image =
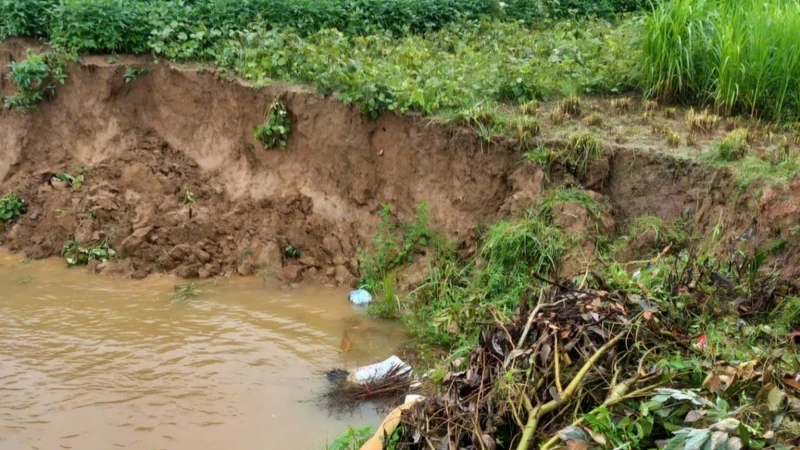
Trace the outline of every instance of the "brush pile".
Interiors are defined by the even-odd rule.
[[[522,299],[515,317],[507,323],[490,323],[483,326],[478,345],[464,358],[451,362],[442,394],[417,403],[403,414],[398,436],[392,437],[393,448],[439,450],[549,449],[560,446],[572,449],[605,448],[735,449],[752,446],[780,448],[777,442],[795,442],[800,428],[800,392],[797,374],[800,358],[789,336],[775,338],[764,325],[745,324],[734,310],[717,319],[723,324],[735,316],[741,339],[748,341],[743,352],[711,347],[703,330],[688,329],[682,320],[672,320],[670,312],[642,293],[572,288],[553,283],[541,292],[533,310],[528,297]],[[708,285],[695,289],[692,306],[713,309],[717,291],[731,293]],[[684,267],[670,279],[676,295],[685,295],[689,281]],[[739,300],[740,311],[759,301],[776,302],[778,289],[771,289],[767,300],[747,295]],[[728,336],[733,350],[740,344],[735,336]],[[786,343],[790,348],[776,350]]]

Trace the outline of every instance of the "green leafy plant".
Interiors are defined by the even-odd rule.
[[[72,266],[79,265],[85,265],[94,260],[105,262],[115,256],[115,251],[108,245],[107,240],[96,241],[84,243],[77,239],[72,239],[63,244],[61,253],[68,265]]]
[[[334,440],[331,444],[327,446],[327,450],[359,450],[368,439],[372,437],[372,426],[364,426],[366,427],[353,428],[349,428]]]
[[[296,259],[300,257],[300,252],[296,248],[291,245],[287,245],[284,250],[284,256],[288,259]]]
[[[143,74],[147,71],[146,67],[137,68],[133,67],[127,67],[123,76],[127,84],[135,80],[138,76]]]
[[[173,298],[176,300],[186,300],[186,299],[199,296],[202,292],[195,283],[186,283],[188,284],[174,285],[174,291]]]
[[[189,184],[186,184],[184,187],[183,197],[182,200],[184,204],[194,204],[196,201],[195,197],[193,193]]]
[[[14,108],[22,112],[26,112],[36,107],[46,96],[54,94],[58,84],[64,84],[66,77],[64,70],[65,63],[63,58],[51,52],[37,54],[28,50],[27,58],[23,61],[10,63],[8,77],[15,85],[17,89],[16,93],[5,98],[5,107]]]
[[[262,143],[265,149],[279,148],[285,148],[291,132],[291,125],[289,116],[285,105],[280,99],[276,99],[270,105],[265,116],[265,122],[254,127],[254,131],[255,139]]]
[[[14,193],[10,193],[0,198],[0,222],[7,222],[16,219],[25,212],[27,207],[25,201]]]
[[[433,237],[433,232],[427,227],[430,220],[426,203],[417,204],[417,210],[414,215],[414,221],[410,223],[399,222],[394,220],[391,215],[391,205],[384,204],[379,212],[381,219],[376,235],[373,239],[374,245],[374,250],[370,252],[360,250],[358,255],[361,284],[372,292],[376,292],[382,288],[384,281],[391,271],[397,267],[412,262],[415,254],[428,245]]]
[[[85,181],[85,175],[82,173],[77,174],[79,175],[74,176],[68,173],[64,172],[53,177],[53,179],[66,183],[74,189],[80,189]]]

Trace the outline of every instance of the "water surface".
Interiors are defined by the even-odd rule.
[[[216,284],[198,283],[199,295],[185,300],[173,300],[173,285],[181,281],[165,276],[136,281],[91,275],[85,269],[67,269],[60,260],[20,262],[18,257],[0,252],[0,450],[30,449],[238,449],[321,449],[348,425],[377,424],[381,418],[367,405],[352,416],[333,417],[314,400],[326,386],[324,372],[330,368],[370,363],[388,357],[405,338],[398,324],[367,319],[346,301],[347,290],[318,286],[286,289],[257,277],[222,280]],[[344,354],[339,346],[345,331],[354,336],[352,348]]]

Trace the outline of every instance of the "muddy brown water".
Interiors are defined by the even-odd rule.
[[[18,256],[0,254],[0,449],[235,449],[321,449],[348,425],[378,424],[380,416],[369,404],[352,415],[333,416],[315,400],[326,387],[324,372],[333,367],[347,367],[374,362],[390,355],[406,337],[398,324],[368,319],[346,301],[346,290],[321,286],[306,286],[288,290],[257,277],[231,279],[197,285],[201,295],[183,301],[173,300],[174,277],[153,277],[136,281],[92,275],[82,269],[67,269],[60,260],[21,262]],[[339,349],[345,331],[355,336],[348,354]]]

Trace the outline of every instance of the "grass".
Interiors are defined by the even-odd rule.
[[[748,129],[740,128],[732,131],[724,138],[714,146],[716,153],[714,156],[717,160],[724,161],[733,161],[742,159],[746,155],[748,148]]]
[[[642,82],[650,95],[692,103],[709,103],[725,113],[744,113],[755,117],[785,121],[800,119],[800,54],[797,50],[797,43],[800,38],[800,2],[793,0],[669,0],[662,3],[646,20],[643,42]]]
[[[571,136],[569,145],[567,149],[566,159],[567,165],[571,167],[577,174],[581,175],[585,174],[591,161],[602,153],[602,146],[598,138],[590,133],[576,133]]]
[[[545,196],[539,208],[538,215],[542,218],[549,221],[553,221],[553,207],[560,203],[573,203],[583,206],[594,218],[599,218],[602,212],[604,205],[600,202],[586,190],[578,188],[568,188],[562,187],[552,191]]]
[[[685,230],[685,226],[682,221],[666,222],[657,216],[649,215],[645,215],[635,219],[631,224],[628,233],[629,239],[636,239],[648,232],[653,234],[653,250],[662,251],[667,245],[671,245],[673,250],[679,249],[685,247],[688,242],[689,238]]]

